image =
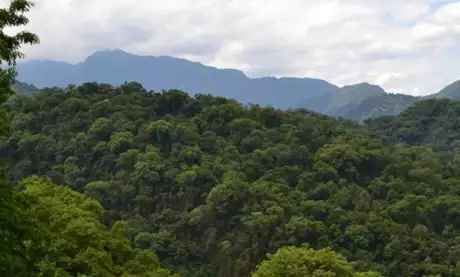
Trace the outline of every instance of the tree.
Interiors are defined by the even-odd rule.
[[[25,189],[22,193],[31,199],[31,210],[38,219],[38,223],[46,234],[46,247],[45,255],[35,260],[39,267],[40,276],[89,276],[112,277],[126,276],[133,277],[174,276],[160,266],[159,260],[156,254],[150,251],[137,251],[131,248],[129,240],[124,236],[130,227],[124,222],[117,221],[109,228],[102,224],[101,218],[105,212],[100,203],[66,187],[53,184],[49,179],[45,179],[34,176],[21,182]],[[90,187],[103,187],[107,185],[91,183]]]
[[[6,69],[0,69],[0,103],[1,105],[7,101],[9,97],[15,93],[12,87],[16,77],[17,73],[15,69],[16,60],[23,57],[23,54],[19,51],[21,46],[24,44],[34,44],[39,42],[38,38],[35,34],[25,31],[21,31],[14,35],[8,35],[4,32],[6,28],[26,26],[28,24],[28,20],[24,13],[28,12],[32,6],[32,2],[24,0],[11,0],[9,7],[0,9],[0,65],[5,64],[10,67]],[[9,123],[6,112],[3,108],[0,108],[0,135],[6,135],[9,128]]]
[[[378,277],[382,275],[374,272],[357,273],[353,269],[352,264],[348,262],[344,256],[336,253],[329,248],[316,250],[312,249],[305,245],[302,247],[294,247],[292,246],[280,248],[274,255],[269,255],[267,260],[263,261],[258,267],[252,277],[362,277],[367,276]]]
[[[294,247],[284,247],[280,249],[273,255],[269,255],[267,260],[263,261],[258,267],[252,277],[307,277],[311,276],[318,277],[330,277],[334,276],[339,277],[352,277],[354,273],[352,266],[343,256],[336,253],[329,249],[314,250],[306,246],[302,247]]]
[[[27,253],[30,248],[37,246],[37,233],[34,229],[33,221],[24,209],[27,204],[24,198],[18,195],[10,185],[5,182],[4,172],[0,172],[0,276],[30,276],[34,266],[31,260],[31,253]],[[22,27],[28,24],[28,19],[24,14],[29,11],[32,6],[31,1],[21,0],[12,0],[7,8],[0,8],[0,65],[6,64],[8,68],[0,70],[0,137],[4,137],[8,134],[10,125],[6,111],[2,106],[14,92],[12,86],[15,80],[17,74],[15,69],[16,59],[24,57],[19,48],[24,44],[34,44],[39,42],[38,37],[34,34],[27,31],[22,31],[12,35],[5,34],[5,29],[13,27]]]

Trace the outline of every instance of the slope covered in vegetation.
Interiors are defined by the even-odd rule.
[[[13,90],[17,93],[15,94],[26,95],[31,95],[39,91],[39,89],[33,85],[32,85],[18,81],[15,81],[13,85]]]
[[[455,100],[459,100],[460,98],[460,80],[459,80],[450,84],[443,89],[438,93],[434,95],[433,96],[437,98],[446,98]]]
[[[460,161],[458,154],[440,155],[429,148],[397,146],[377,136],[357,132],[346,124],[302,110],[283,111],[255,106],[244,106],[233,100],[205,95],[190,96],[183,92],[175,90],[159,93],[148,92],[135,82],[117,87],[101,84],[87,83],[65,89],[48,88],[30,97],[17,97],[6,105],[12,120],[12,134],[0,146],[0,154],[7,159],[11,182],[15,182],[32,175],[48,176],[57,184],[67,186],[99,201],[108,212],[101,220],[109,226],[122,219],[132,227],[128,237],[135,248],[151,250],[158,254],[164,266],[184,277],[195,276],[250,276],[267,255],[289,246],[300,246],[306,242],[313,249],[330,248],[352,262],[357,272],[374,271],[389,276],[460,276],[459,252],[460,180],[458,176]],[[274,261],[273,267],[261,266],[256,276],[273,276],[262,274],[266,268],[278,268]],[[306,250],[298,250],[300,255],[312,255]]]
[[[391,138],[394,142],[409,145],[426,145],[432,147],[437,150],[446,151],[457,150],[460,146],[460,124],[459,120],[460,110],[460,102],[444,99],[431,99],[418,102],[397,116],[389,116],[367,121],[369,129],[387,137]]]
[[[343,114],[339,115],[343,117],[356,120],[361,121],[365,120],[369,118],[377,118],[382,116],[386,116],[397,115],[421,99],[420,98],[408,95],[400,94],[393,94],[387,93],[383,95],[371,96],[366,98],[361,102],[357,104],[353,105]]]

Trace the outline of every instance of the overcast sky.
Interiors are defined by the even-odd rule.
[[[288,76],[321,78],[338,85],[351,84],[364,81],[381,85],[388,91],[412,94],[428,94],[436,92],[449,83],[460,79],[460,1],[444,0],[116,0],[35,0],[36,6],[29,14],[30,21],[29,30],[36,32],[41,38],[41,45],[24,48],[28,59],[41,59],[46,58],[71,62],[79,62],[96,50],[117,48],[138,54],[157,55],[168,55],[185,58],[221,68],[227,67],[241,69],[250,77],[267,76]],[[8,0],[0,0],[4,5]]]

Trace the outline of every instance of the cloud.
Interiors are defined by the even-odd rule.
[[[435,92],[448,83],[460,78],[460,64],[453,62],[460,40],[460,1],[444,0],[229,0],[168,0],[96,0],[35,0],[36,6],[29,15],[31,23],[29,27],[41,37],[41,45],[23,48],[29,59],[46,58],[77,62],[96,50],[118,48],[139,54],[158,55],[169,55],[186,58],[219,67],[228,67],[241,69],[251,76],[292,76],[321,78],[340,85],[350,84],[363,81],[380,84],[387,90],[398,92],[427,94]],[[8,0],[0,0],[1,5]]]

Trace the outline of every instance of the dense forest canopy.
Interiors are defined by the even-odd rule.
[[[366,121],[366,123],[369,129],[392,139],[396,143],[402,143],[408,145],[426,145],[441,151],[456,151],[460,149],[460,124],[459,120],[460,110],[460,102],[446,99],[430,99],[416,103],[400,114],[396,116],[388,116]]]
[[[35,35],[26,31],[10,36],[0,31],[0,61],[10,69],[0,69],[0,155],[3,159],[0,181],[0,276],[29,277],[220,277],[378,277],[382,276],[445,277],[460,277],[460,158],[457,122],[460,104],[447,100],[430,100],[419,102],[396,117],[385,117],[366,121],[364,126],[348,121],[331,118],[301,109],[284,111],[257,105],[244,105],[233,99],[202,94],[193,97],[180,90],[156,92],[146,90],[137,81],[117,86],[100,83],[85,83],[64,88],[50,87],[37,92],[35,87],[16,82],[15,60],[22,57],[20,45],[39,42]],[[33,4],[25,0],[12,0],[8,8],[0,9],[0,29],[27,25],[25,14]],[[348,103],[354,99],[345,93],[336,101]],[[363,86],[345,88],[362,93]],[[363,115],[348,105],[345,111]],[[378,97],[384,93],[374,86]],[[388,114],[385,106],[379,113]],[[459,87],[453,85],[449,93]]]
[[[105,84],[87,83],[63,89],[49,87],[32,96],[17,96],[5,105],[11,119],[12,131],[10,136],[1,143],[0,154],[7,159],[10,182],[14,183],[33,175],[44,176],[56,184],[66,186],[98,201],[108,212],[100,219],[109,228],[121,220],[131,227],[125,234],[135,249],[152,251],[159,256],[162,266],[183,276],[276,276],[266,273],[270,268],[279,270],[279,259],[293,259],[299,255],[316,256],[314,251],[333,256],[349,274],[397,276],[460,276],[459,250],[460,182],[458,178],[460,160],[457,152],[443,153],[421,145],[413,146],[395,145],[390,138],[381,137],[349,122],[336,120],[303,110],[283,111],[268,107],[242,105],[234,100],[207,95],[190,96],[182,91],[172,90],[159,93],[147,91],[139,83],[127,83],[118,87]],[[281,256],[261,264],[269,254],[279,251]]]

